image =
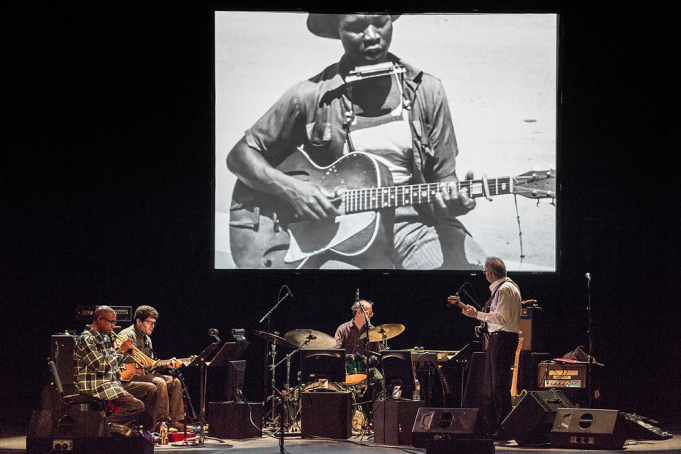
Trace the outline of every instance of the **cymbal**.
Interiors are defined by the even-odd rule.
[[[255,330],[251,332],[257,336],[261,338],[286,347],[292,348],[296,348],[296,346],[292,344],[285,339],[278,335],[277,334],[264,332],[264,331]]]
[[[287,341],[297,347],[301,347],[305,349],[311,349],[334,348],[336,343],[334,338],[322,332],[309,329],[298,329],[287,332],[284,336]]]
[[[404,325],[398,324],[385,324],[370,329],[368,332],[370,342],[378,342],[392,338],[402,333],[405,329]],[[367,337],[367,332],[363,332],[360,337],[362,339]]]

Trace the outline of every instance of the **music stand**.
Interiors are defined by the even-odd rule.
[[[461,369],[461,382],[460,403],[460,407],[463,408],[465,385],[465,373],[466,367],[470,360],[471,356],[473,353],[481,350],[480,341],[474,341],[467,344],[452,357],[449,361],[455,361],[455,363],[459,365]]]
[[[196,446],[204,447],[205,437],[205,408],[206,368],[226,365],[229,361],[233,361],[238,359],[246,348],[250,345],[250,342],[228,342],[224,343],[210,361],[206,361],[216,349],[220,343],[214,342],[207,347],[188,367],[196,365],[200,366],[200,404],[199,419],[200,429],[198,442],[192,442]],[[184,444],[188,444],[186,438]]]

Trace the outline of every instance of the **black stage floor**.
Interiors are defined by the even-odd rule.
[[[171,452],[184,454],[195,453],[209,454],[220,453],[277,454],[283,452],[291,454],[316,454],[321,453],[330,454],[353,453],[361,454],[378,453],[424,453],[426,449],[420,449],[409,446],[393,446],[376,444],[371,437],[354,437],[347,440],[336,440],[317,438],[285,437],[283,451],[279,439],[265,434],[264,437],[238,440],[231,440],[206,437],[203,446],[188,446],[182,442],[164,446],[155,445],[154,452],[161,453]],[[549,446],[518,447],[515,441],[495,443],[495,452],[546,453],[580,453],[591,452],[608,453],[612,452],[651,453],[681,453],[681,431],[674,431],[674,437],[667,440],[627,440],[622,450],[582,450],[553,448]],[[2,434],[0,438],[0,454],[16,454],[25,452],[26,444],[26,435],[18,435]]]

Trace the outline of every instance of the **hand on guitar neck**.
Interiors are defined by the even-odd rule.
[[[462,313],[467,316],[473,318],[477,318],[478,311],[472,306],[467,305],[461,302],[459,295],[456,295],[448,297],[448,301],[453,304],[455,304],[462,309]]]
[[[197,356],[194,355],[190,357],[181,359],[173,358],[169,360],[161,360],[156,362],[153,370],[143,369],[135,363],[125,363],[123,368],[121,368],[121,381],[128,381],[135,376],[142,376],[148,373],[152,372],[161,367],[167,367],[170,369],[178,369],[184,365],[192,362]]]

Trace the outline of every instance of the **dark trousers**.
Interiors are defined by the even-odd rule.
[[[500,332],[490,334],[487,350],[485,368],[485,378],[483,415],[488,433],[495,433],[499,428],[501,423],[510,412],[512,408],[511,396],[512,370],[515,354],[518,344],[518,333]]]
[[[154,431],[156,428],[156,401],[157,395],[156,386],[152,383],[134,381],[124,382],[124,389],[131,394],[134,399],[140,401],[142,408],[140,417],[138,423],[147,431]],[[120,406],[118,400],[113,402],[115,405]],[[139,406],[135,403],[135,409]],[[116,416],[117,412],[111,416]]]
[[[132,428],[137,428],[138,422],[139,424],[138,418],[144,411],[145,407],[142,401],[129,394],[128,394],[112,401],[112,404],[120,408],[109,417],[110,422],[123,425]]]

